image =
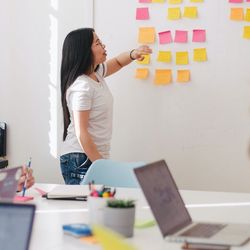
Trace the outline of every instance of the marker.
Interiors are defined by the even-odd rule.
[[[23,198],[25,196],[25,192],[27,187],[27,182],[29,175],[29,170],[31,167],[31,157],[30,157],[27,168],[28,168],[27,171],[27,173],[25,177],[25,181],[23,187],[22,194]]]

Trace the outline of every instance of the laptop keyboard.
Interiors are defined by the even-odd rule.
[[[225,224],[210,224],[198,223],[191,228],[182,233],[181,236],[186,236],[202,238],[209,238],[221,230],[227,225]]]

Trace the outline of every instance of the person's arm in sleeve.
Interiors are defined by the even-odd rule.
[[[25,166],[22,167],[22,172],[20,177],[19,180],[17,190],[18,192],[22,191],[25,181],[26,177],[27,179],[28,177],[26,185],[27,183],[27,186],[25,187],[29,188],[34,185],[35,181],[35,179],[33,175],[33,170],[30,168],[28,168]]]
[[[92,162],[98,159],[99,159],[103,158],[101,154],[99,153],[95,144],[93,141],[91,136],[88,131],[89,115],[90,111],[88,110],[84,111],[73,111],[74,122],[75,126],[75,132],[79,142],[84,151],[88,157],[91,161]]]
[[[116,72],[133,61],[134,60],[138,60],[140,61],[144,59],[144,55],[147,55],[152,53],[152,51],[147,45],[143,45],[135,49],[128,52],[121,53],[121,54],[107,61],[107,72],[105,76],[108,76]]]

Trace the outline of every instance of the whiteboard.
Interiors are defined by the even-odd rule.
[[[187,84],[179,84],[175,81],[167,86],[157,86],[153,84],[154,71],[157,67],[162,68],[162,64],[156,62],[157,51],[162,48],[157,41],[152,45],[153,53],[150,67],[150,77],[146,80],[139,80],[134,78],[134,72],[138,66],[135,62],[116,74],[106,79],[114,96],[114,126],[111,155],[113,159],[128,161],[141,161],[149,162],[161,159],[165,159],[173,173],[179,187],[185,189],[235,191],[250,192],[250,158],[249,154],[250,134],[250,75],[249,70],[250,48],[250,40],[242,39],[242,31],[244,26],[250,23],[231,21],[229,17],[231,7],[236,7],[250,8],[250,3],[236,4],[229,4],[227,0],[204,0],[204,3],[193,3],[192,6],[198,6],[198,19],[189,20],[184,18],[177,21],[169,21],[166,17],[169,4],[142,4],[135,0],[94,0],[94,27],[101,40],[105,43],[109,58],[137,46],[138,27],[151,26],[155,27],[156,31],[172,30],[172,36],[175,30],[188,30],[189,36],[189,42],[185,44],[172,43],[168,45],[164,45],[164,49],[174,52],[184,50],[189,51],[189,65],[184,67],[175,65],[174,61],[165,67],[172,69],[175,80],[177,69],[187,68],[191,70],[191,81]],[[192,48],[205,47],[207,51],[208,61],[203,63],[192,62]],[[207,39],[205,43],[197,44],[191,42],[191,33],[192,29],[206,29]],[[148,6],[150,11],[150,20],[141,21],[135,20],[136,7]],[[182,11],[185,6],[191,6],[190,0],[183,0],[183,4],[179,5]]]

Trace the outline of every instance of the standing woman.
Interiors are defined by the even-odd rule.
[[[125,52],[111,59],[106,62],[106,54],[105,46],[98,37],[93,28],[82,28],[70,32],[65,39],[63,46],[61,69],[61,99],[63,111],[64,128],[62,153],[60,159],[61,169],[64,180],[66,184],[80,184],[93,161],[103,158],[109,158],[112,128],[113,98],[104,78],[116,72],[134,60],[143,60],[144,55],[152,52],[148,46],[142,46],[129,52]]]

